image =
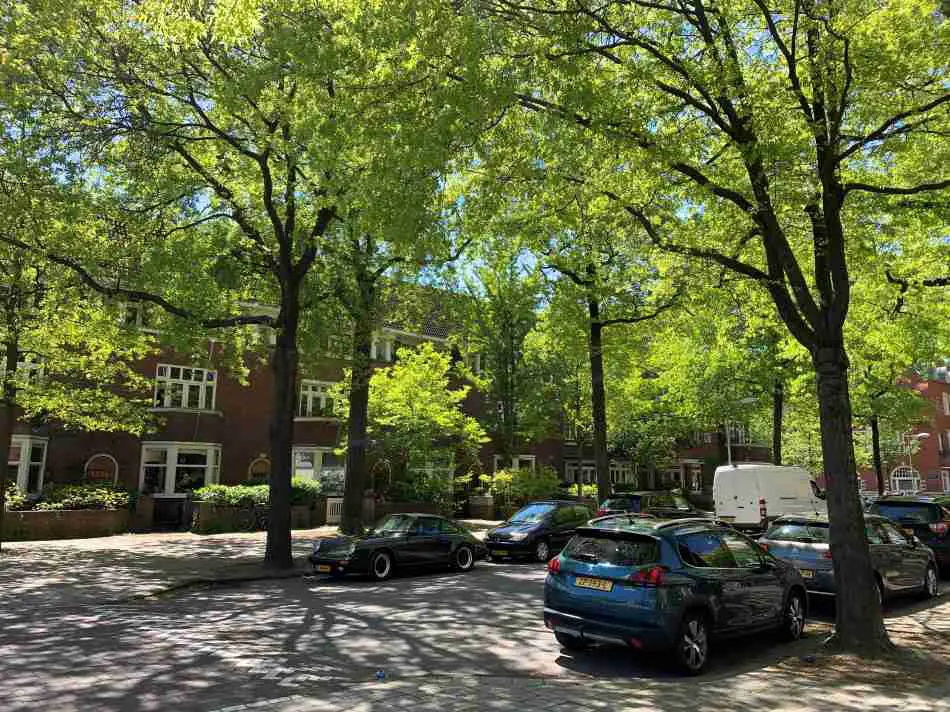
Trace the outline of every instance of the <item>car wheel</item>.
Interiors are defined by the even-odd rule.
[[[798,640],[803,634],[806,622],[805,615],[806,608],[804,594],[798,590],[794,590],[790,594],[786,603],[781,632],[783,637],[788,640]]]
[[[543,562],[547,562],[551,557],[551,552],[549,543],[545,539],[541,539],[535,544],[534,554],[536,561]]]
[[[679,664],[689,675],[696,675],[702,672],[708,660],[709,648],[709,640],[707,620],[703,614],[696,612],[687,613],[682,622],[676,639],[675,654]]]
[[[559,632],[555,632],[555,637],[560,646],[568,650],[575,651],[583,650],[589,647],[589,643],[582,637]]]
[[[384,581],[390,578],[393,572],[393,563],[392,556],[387,552],[383,551],[374,553],[370,560],[369,572],[372,578],[378,581]]]
[[[926,598],[936,598],[939,594],[939,587],[937,569],[931,564],[927,566],[924,577],[923,586],[923,593]]]
[[[453,562],[456,569],[463,572],[471,571],[474,566],[475,561],[473,552],[470,547],[463,545],[456,550],[453,558]]]

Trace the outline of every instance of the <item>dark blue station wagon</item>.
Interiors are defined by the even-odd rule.
[[[691,675],[701,672],[708,661],[711,639],[775,629],[791,640],[801,637],[805,626],[807,599],[805,587],[797,569],[761,550],[755,542],[732,529],[705,519],[651,520],[625,514],[599,518],[579,530],[561,554],[550,561],[545,586],[544,620],[564,648],[576,651],[594,643],[620,644],[635,649],[671,649],[679,665]]]

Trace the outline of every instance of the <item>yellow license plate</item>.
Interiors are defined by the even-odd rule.
[[[506,556],[510,553],[506,550],[496,550],[492,552],[492,556],[496,556],[501,557]]]
[[[803,579],[810,579],[814,578],[815,574],[814,570],[800,569],[799,572]]]
[[[318,565],[316,568],[317,572],[323,573],[327,573],[331,572],[332,568],[331,566],[327,565]]]
[[[575,581],[575,586],[608,592],[612,590],[613,586],[613,582],[607,580],[583,577],[577,577]]]

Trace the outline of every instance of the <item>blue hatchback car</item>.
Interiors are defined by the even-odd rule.
[[[595,643],[617,644],[636,649],[672,650],[679,665],[689,674],[700,674],[708,660],[711,639],[775,629],[789,639],[798,639],[804,631],[807,603],[806,588],[796,568],[764,552],[755,542],[730,528],[706,519],[651,520],[628,515],[616,515],[593,520],[588,526],[579,529],[562,553],[550,561],[545,585],[544,622],[564,648],[577,651]]]

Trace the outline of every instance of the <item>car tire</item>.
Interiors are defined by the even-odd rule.
[[[701,673],[707,664],[709,655],[709,628],[707,616],[700,612],[687,612],[682,621],[676,639],[674,651],[677,663],[683,671],[690,675],[697,675]]]
[[[473,569],[475,562],[475,558],[473,550],[468,545],[462,545],[457,548],[453,556],[453,565],[456,570],[463,572],[467,572]]]
[[[394,567],[392,556],[389,552],[384,551],[374,552],[370,559],[369,570],[370,576],[377,581],[384,581],[388,579],[392,576]]]
[[[939,594],[939,588],[938,573],[936,567],[931,564],[928,564],[924,576],[922,592],[925,598],[936,598]]]
[[[537,541],[534,548],[534,557],[536,561],[546,563],[551,557],[551,549],[547,540],[542,538]]]
[[[575,636],[555,631],[554,635],[559,645],[563,648],[570,651],[579,651],[587,649],[590,645],[588,641],[579,636]]]
[[[786,602],[782,621],[781,634],[783,638],[790,641],[794,641],[800,639],[804,631],[806,623],[806,600],[804,592],[797,589],[791,591]]]

